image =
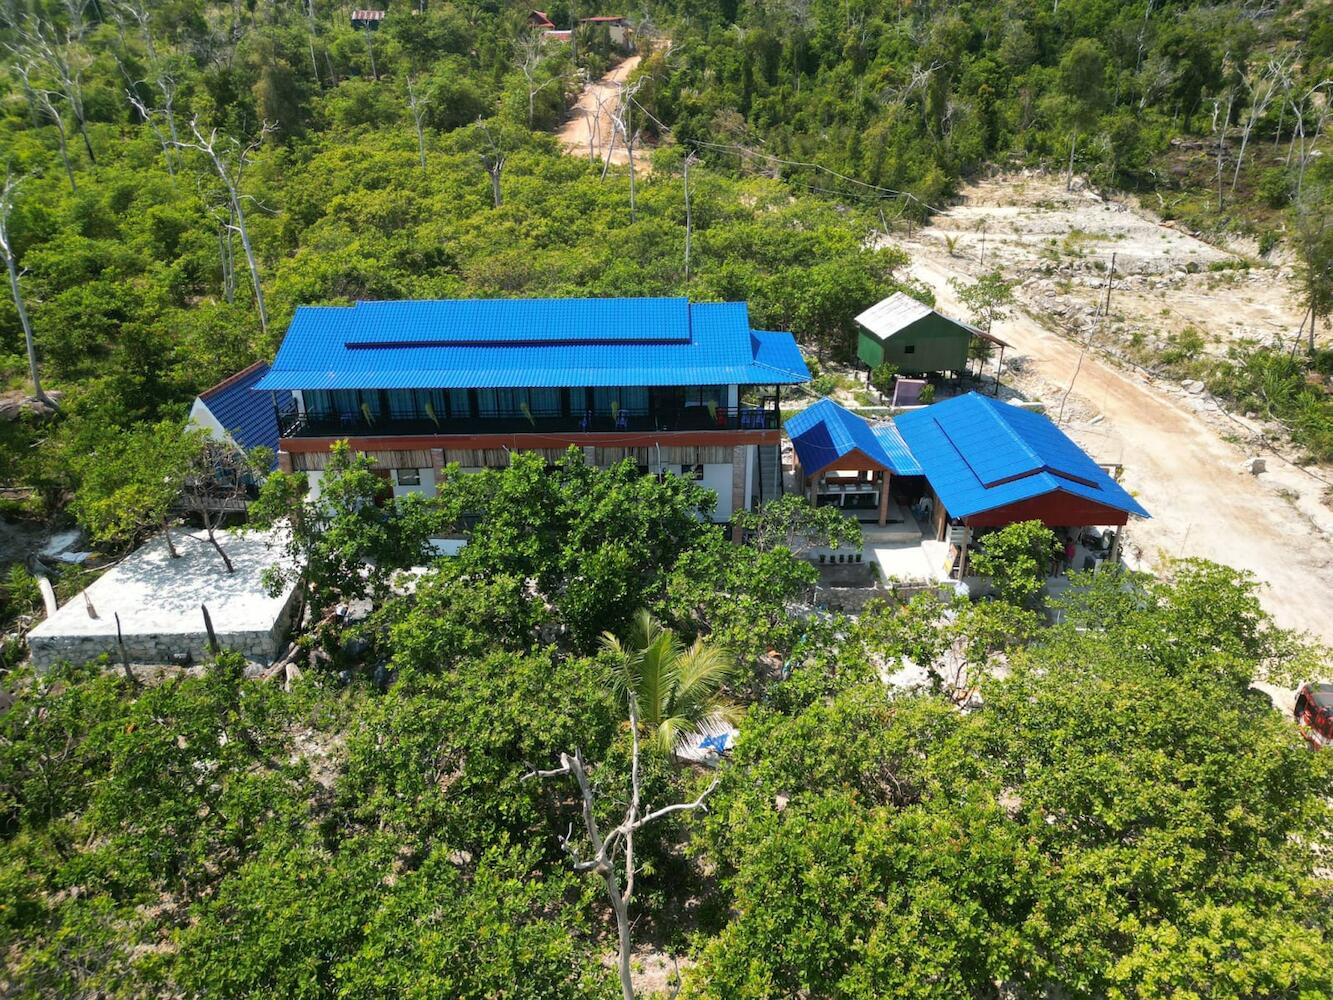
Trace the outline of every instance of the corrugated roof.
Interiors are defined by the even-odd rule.
[[[279,431],[273,396],[277,396],[277,405],[285,411],[295,404],[290,392],[283,391],[271,394],[252,391],[269,370],[269,365],[260,361],[199,394],[199,399],[238,446],[247,451],[255,447],[264,446],[273,450],[275,462],[279,438]]]
[[[965,517],[1060,490],[1121,511],[1148,517],[1146,510],[1044,415],[970,393],[897,417],[896,424],[904,442],[919,461],[925,476],[952,516]]]
[[[684,298],[664,299],[541,299],[362,302],[350,307],[302,307],[297,310],[269,373],[257,389],[483,388],[745,384],[789,384],[809,381],[810,375],[791,334],[751,331],[745,303],[690,303]]]
[[[986,334],[970,324],[940,314],[935,310],[902,292],[896,292],[864,311],[855,318],[857,323],[880,340],[884,341],[934,314],[945,321],[998,344],[1005,343],[992,335]]]
[[[866,420],[826,397],[789,418],[784,424],[805,475],[815,475],[852,452],[859,452],[877,467],[899,475],[920,475],[921,468],[891,424],[873,428]]]

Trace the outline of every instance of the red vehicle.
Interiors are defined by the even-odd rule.
[[[1333,683],[1305,683],[1298,689],[1295,702],[1294,717],[1311,746],[1318,748],[1333,746]]]

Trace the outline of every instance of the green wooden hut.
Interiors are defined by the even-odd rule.
[[[856,316],[856,321],[861,328],[858,337],[858,358],[872,370],[887,361],[906,376],[940,372],[963,372],[967,366],[969,342],[974,335],[1004,346],[1003,342],[969,325],[946,317],[902,292],[897,292]]]

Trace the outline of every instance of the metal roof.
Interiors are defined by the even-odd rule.
[[[348,307],[299,307],[268,375],[255,388],[262,389],[488,388],[750,384],[789,384],[809,381],[810,375],[791,334],[750,330],[746,303],[691,303],[685,298],[529,299],[360,302]]]
[[[275,465],[279,438],[279,431],[275,405],[284,410],[295,406],[290,392],[260,393],[251,391],[269,371],[269,365],[261,361],[250,366],[200,394],[198,398],[237,445],[246,451],[259,446],[270,448],[274,453]]]
[[[874,427],[863,418],[829,399],[825,398],[789,418],[784,425],[791,439],[804,474],[808,476],[816,474],[852,452],[859,452],[878,467],[899,475],[920,475],[921,468],[891,423]]]
[[[880,341],[885,341],[932,315],[943,321],[965,330],[974,335],[1003,346],[1008,346],[1004,341],[969,324],[953,318],[944,316],[935,310],[902,292],[896,292],[856,316],[856,322]]]
[[[1059,490],[1118,510],[1148,517],[1149,513],[1046,416],[970,392],[897,417],[896,425],[905,443],[918,460],[927,479],[952,517],[966,517]]]

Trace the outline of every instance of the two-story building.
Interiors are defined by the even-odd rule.
[[[453,462],[466,471],[505,467],[512,451],[536,451],[554,462],[572,445],[582,449],[589,462],[603,467],[630,457],[645,473],[689,475],[718,494],[714,517],[719,523],[782,492],[780,387],[809,381],[810,375],[791,334],[752,330],[745,303],[692,303],[683,298],[543,299],[360,302],[348,307],[299,307],[270,370],[254,387],[257,391],[292,392],[296,409],[280,416],[279,467],[307,473],[316,491],[333,442],[344,439],[371,458],[396,493],[433,493],[442,469]]]

